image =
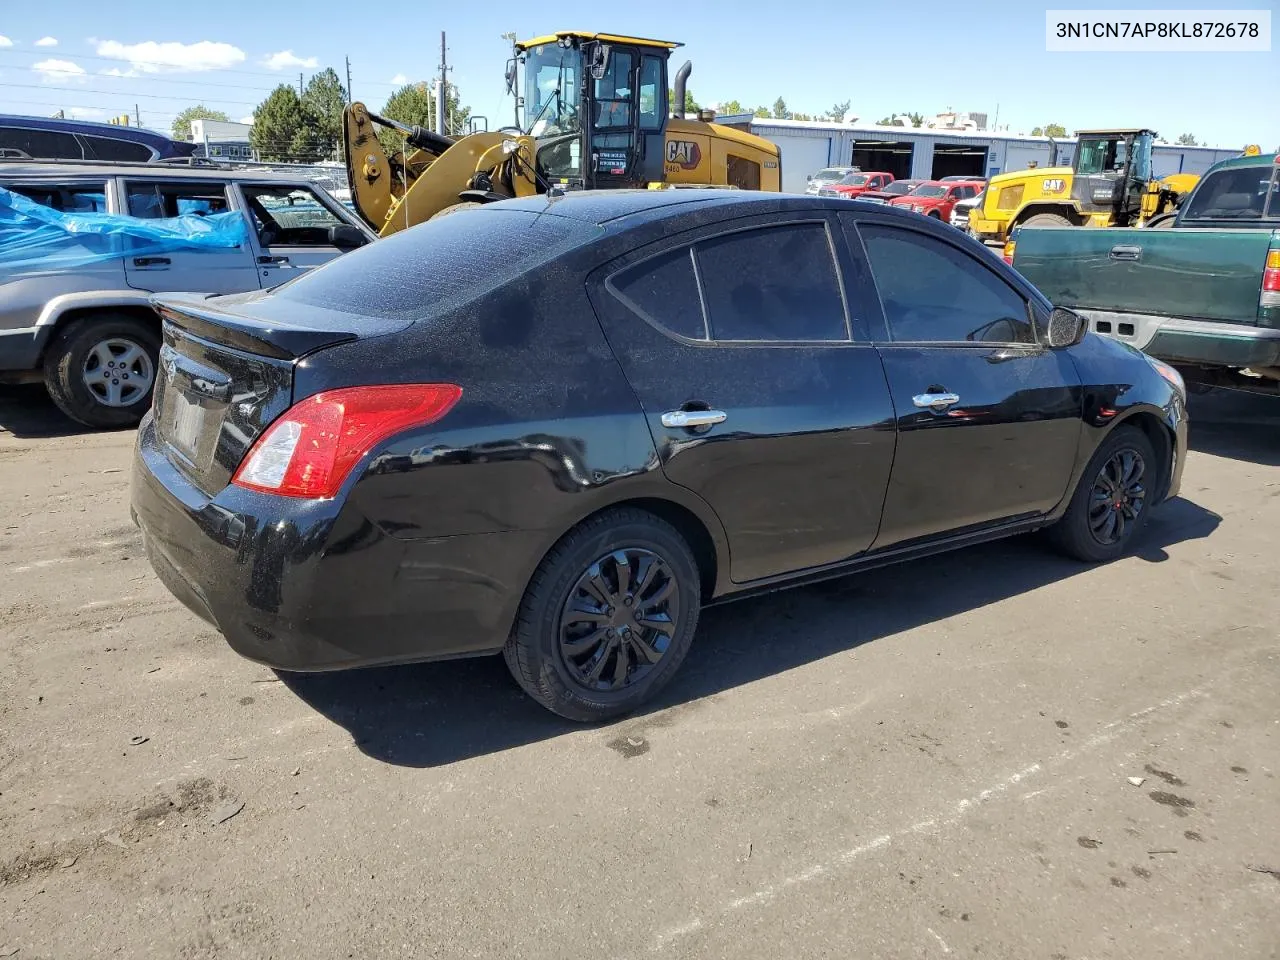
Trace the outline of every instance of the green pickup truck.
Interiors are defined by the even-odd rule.
[[[1119,339],[1180,367],[1189,383],[1280,393],[1280,154],[1233,158],[1211,167],[1173,218],[1146,228],[1020,228],[1013,240],[1012,264],[1055,304],[1085,315],[1096,332]]]

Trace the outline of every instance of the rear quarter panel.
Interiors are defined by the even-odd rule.
[[[1013,265],[1055,304],[1069,307],[1250,324],[1256,324],[1264,261],[1272,238],[1270,230],[1023,228],[1018,235]],[[1138,260],[1118,260],[1112,256],[1117,247],[1140,251]]]

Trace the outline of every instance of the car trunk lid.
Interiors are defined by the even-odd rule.
[[[157,433],[167,457],[206,495],[212,496],[225,487],[256,438],[293,403],[294,368],[300,358],[326,347],[405,328],[411,321],[370,319],[313,307],[304,312],[259,293],[228,297],[168,296],[153,300],[163,319],[163,343],[153,403]]]

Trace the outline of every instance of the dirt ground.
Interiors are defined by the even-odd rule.
[[[215,632],[173,601],[151,574],[126,508],[132,433],[84,433],[60,418],[36,389],[0,389],[0,958],[753,957],[1046,959],[1280,957],[1280,598],[1275,575],[1280,520],[1280,403],[1221,395],[1193,398],[1192,448],[1181,498],[1156,513],[1135,556],[1099,569],[1066,562],[1029,537],[710,611],[682,673],[652,711],[603,728],[574,728],[525,700],[495,659],[312,677],[279,676],[234,655]]]

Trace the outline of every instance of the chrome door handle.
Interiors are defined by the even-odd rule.
[[[661,419],[663,426],[670,428],[689,428],[714,425],[724,422],[727,418],[727,412],[716,410],[676,410],[663,413]]]
[[[960,397],[953,393],[925,393],[913,397],[913,402],[916,407],[941,411],[960,402]]]
[[[1142,247],[1134,245],[1116,245],[1110,251],[1110,259],[1122,261],[1141,261]]]

